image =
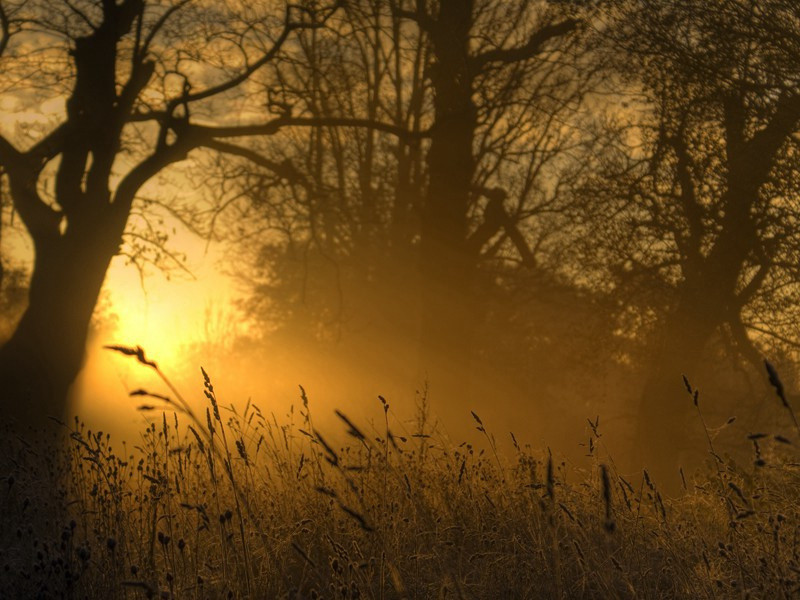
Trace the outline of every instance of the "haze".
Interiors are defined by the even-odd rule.
[[[143,410],[134,389],[172,394],[152,368],[106,346],[141,347],[189,401],[204,406],[202,367],[210,374],[223,406],[256,403],[266,412],[288,419],[304,385],[319,425],[335,428],[334,408],[360,423],[383,419],[382,395],[398,427],[409,427],[426,406],[440,433],[454,441],[479,441],[481,421],[504,450],[517,439],[581,462],[594,427],[625,469],[648,465],[668,478],[703,461],[709,429],[725,452],[748,432],[779,426],[779,403],[764,358],[793,401],[797,380],[798,270],[798,135],[800,131],[800,56],[797,9],[778,2],[731,2],[718,14],[693,2],[592,3],[480,0],[315,2],[292,8],[277,0],[250,7],[233,2],[72,2],[2,0],[0,163],[2,174],[0,257],[3,320],[0,371],[5,407],[20,423],[39,424],[44,415],[84,418],[92,427],[130,438],[161,409]]]

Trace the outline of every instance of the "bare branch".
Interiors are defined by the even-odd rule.
[[[257,165],[271,171],[280,177],[292,183],[296,183],[305,187],[311,186],[302,173],[298,171],[288,159],[282,163],[278,163],[270,160],[257,152],[251,149],[215,140],[202,143],[202,146],[216,151],[222,153],[237,156],[244,158]]]
[[[155,37],[173,15],[191,2],[193,0],[182,0],[182,1],[168,8],[159,18],[148,33],[141,45],[141,47],[137,49],[139,57],[144,57],[147,53]]]
[[[178,137],[176,141],[170,145],[161,145],[150,155],[129,171],[119,184],[114,195],[112,207],[115,219],[113,226],[122,232],[129,215],[134,199],[141,188],[153,177],[170,165],[185,159],[192,150],[200,147],[200,141],[194,136],[185,134]]]
[[[96,31],[97,27],[88,16],[88,15],[73,3],[69,0],[64,0],[67,7],[87,25],[91,29]]]
[[[362,118],[332,117],[301,117],[281,116],[265,123],[248,125],[220,127],[197,125],[191,125],[192,130],[208,139],[238,137],[258,135],[273,135],[281,129],[288,127],[349,127],[370,129],[387,133],[394,135],[403,140],[414,140],[429,137],[431,131],[430,129],[417,132],[408,130],[393,124]]]
[[[474,69],[478,71],[490,63],[502,63],[506,64],[523,61],[532,58],[540,53],[544,45],[554,39],[565,36],[575,30],[579,22],[574,19],[568,19],[557,23],[546,25],[533,34],[524,45],[518,47],[505,49],[501,48],[486,51],[472,58],[471,62]]]
[[[6,167],[13,206],[21,218],[25,226],[35,243],[41,242],[58,236],[62,214],[45,203],[41,198],[36,188],[37,178],[37,172],[33,169],[27,168],[23,165],[17,165],[13,168]]]
[[[767,328],[750,323],[741,323],[747,329],[770,336],[786,344],[795,349],[800,349],[800,342],[787,337]]]
[[[267,51],[257,60],[244,69],[240,74],[224,82],[201,91],[194,93],[187,93],[182,96],[171,101],[170,106],[171,110],[180,105],[199,101],[218,95],[235,88],[249,79],[259,69],[274,59],[292,32],[297,29],[309,29],[321,27],[339,6],[329,10],[322,20],[314,23],[292,23],[290,19],[290,12],[291,6],[287,6],[285,21],[283,29],[271,48]]]
[[[768,273],[773,265],[766,262],[760,265],[757,271],[751,279],[736,296],[736,302],[739,307],[744,307],[762,287]]]

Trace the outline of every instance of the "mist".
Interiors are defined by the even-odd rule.
[[[578,580],[599,582],[576,596],[648,595],[647,569],[631,562],[636,552],[686,557],[683,573],[705,573],[702,583],[657,584],[656,598],[696,589],[746,589],[740,579],[712,582],[712,573],[734,571],[707,558],[735,551],[711,536],[789,510],[782,504],[759,505],[774,482],[795,488],[800,332],[800,11],[782,1],[616,0],[589,2],[530,0],[390,0],[225,2],[184,0],[0,0],[0,398],[10,446],[1,468],[30,475],[19,456],[58,440],[46,470],[67,499],[59,520],[80,505],[89,514],[106,515],[83,490],[106,489],[119,515],[154,511],[136,550],[116,551],[118,531],[105,522],[94,524],[112,558],[115,595],[126,585],[176,598],[172,503],[195,511],[207,531],[212,497],[222,533],[193,555],[195,580],[183,571],[184,586],[203,595],[200,572],[231,597],[259,597],[255,580],[266,572],[287,584],[261,584],[283,597],[305,597],[344,573],[289,535],[277,545],[297,551],[302,569],[270,570],[251,552],[260,522],[320,522],[332,506],[344,512],[350,550],[366,539],[375,556],[352,563],[365,580],[340,581],[344,597],[382,597],[390,579],[397,597],[406,597],[410,567],[423,553],[393,540],[398,510],[406,523],[427,522],[435,546],[461,527],[479,540],[468,560],[490,554],[480,520],[440,531],[436,514],[454,498],[451,515],[488,510],[518,518],[493,530],[538,532],[533,541],[496,551],[513,573],[518,557],[560,552],[552,526],[576,523],[569,551],[585,576],[562,577],[559,560],[529,571],[552,574],[548,597],[571,597]],[[619,526],[637,532],[646,501],[653,537],[666,536],[663,548],[634,538],[613,565],[621,580],[601,580],[609,565],[588,562],[579,541],[584,521],[596,524],[595,558]],[[419,598],[472,585],[443,549],[444,570],[420,577]],[[274,478],[287,500],[276,513],[255,513]],[[776,590],[787,577],[752,575],[747,590]],[[697,535],[693,545],[667,531],[670,513]],[[691,502],[714,504],[717,522],[698,525]],[[386,500],[391,485],[410,503],[402,509]],[[110,439],[136,450],[122,460]],[[191,495],[174,473],[191,473]],[[317,547],[334,534],[320,527]],[[512,598],[526,593],[497,583]],[[147,577],[136,578],[145,554]]]
[[[793,136],[797,117],[791,101],[746,94],[731,108],[731,89],[754,82],[775,86],[773,72],[754,68],[734,84],[723,76],[749,35],[742,31],[715,60],[696,65],[699,49],[670,40],[658,27],[674,13],[708,37],[739,13],[706,21],[686,7],[666,7],[649,17],[603,9],[590,14],[536,2],[487,3],[480,9],[442,3],[440,28],[422,27],[378,1],[346,8],[320,8],[310,22],[285,22],[298,30],[275,45],[275,55],[241,79],[225,79],[239,52],[253,53],[273,22],[231,7],[216,15],[212,30],[170,28],[147,10],[137,19],[154,27],[146,80],[127,80],[169,115],[131,99],[134,118],[113,133],[129,147],[104,163],[90,160],[109,139],[75,111],[80,102],[99,110],[86,94],[125,75],[76,55],[76,68],[88,78],[45,89],[36,86],[58,76],[12,53],[39,44],[55,56],[71,46],[25,26],[39,4],[14,6],[8,62],[29,82],[28,94],[8,90],[3,129],[8,138],[2,191],[3,324],[8,382],[44,404],[23,402],[28,412],[72,418],[76,411],[103,422],[139,423],[130,391],[164,383],[102,348],[108,345],[142,346],[187,395],[202,404],[200,365],[213,375],[226,403],[241,406],[251,399],[268,411],[284,415],[304,385],[324,420],[337,408],[360,420],[380,416],[379,395],[389,399],[399,423],[415,418],[422,398],[441,432],[454,440],[476,435],[474,411],[505,447],[514,435],[579,459],[596,422],[628,469],[645,466],[664,474],[702,463],[706,437],[693,413],[693,390],[700,389],[711,427],[736,419],[735,431],[756,431],[773,424],[764,357],[777,364],[791,395],[795,378],[796,252]],[[42,190],[36,200],[21,197],[15,164],[41,147],[17,139],[20,122],[46,140],[61,143],[59,121],[71,136],[33,177]],[[86,26],[67,8],[66,39],[80,40]],[[179,49],[195,48],[204,35],[213,43],[184,66]],[[177,90],[170,65],[183,75],[192,92]],[[123,35],[114,43],[123,55],[137,42]],[[765,56],[785,49],[764,43]],[[41,393],[28,389],[34,380],[45,384]],[[192,124],[181,139],[180,119]],[[81,176],[99,183],[81,187]]]

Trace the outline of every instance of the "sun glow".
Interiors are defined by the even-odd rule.
[[[141,402],[129,397],[131,391],[142,388],[156,393],[171,394],[156,373],[131,358],[104,349],[105,345],[142,346],[149,360],[155,361],[162,372],[185,393],[193,394],[198,380],[200,356],[206,361],[211,348],[222,345],[220,328],[208,323],[215,315],[224,314],[231,321],[234,292],[229,278],[218,271],[219,256],[214,252],[191,252],[203,245],[196,240],[182,239],[182,249],[189,247],[187,267],[195,277],[168,278],[160,271],[149,272],[142,280],[137,269],[120,257],[114,259],[108,271],[98,307],[95,332],[88,341],[85,366],[73,388],[72,411],[88,421],[103,422],[105,430],[133,436],[149,415],[135,410]]]
[[[232,302],[230,282],[213,268],[212,260],[206,259],[193,270],[194,279],[167,279],[163,273],[155,273],[141,279],[137,270],[119,259],[113,263],[108,273],[105,288],[108,294],[110,326],[104,338],[114,338],[102,341],[129,346],[140,346],[164,369],[177,370],[183,367],[184,355],[191,346],[218,342],[209,338],[208,318],[212,306],[224,309]]]
[[[110,290],[111,298],[111,308],[114,320],[112,333],[115,343],[128,346],[140,346],[146,349],[147,355],[158,359],[160,365],[169,367],[179,362],[181,347],[185,346],[191,333],[188,321],[197,313],[196,307],[186,299],[178,304],[172,304],[173,293],[166,295],[161,285],[143,284],[147,287],[137,289],[125,281],[122,285],[117,284]]]

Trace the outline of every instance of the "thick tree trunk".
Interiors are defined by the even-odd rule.
[[[69,388],[82,367],[90,321],[110,261],[117,249],[115,244],[108,243],[101,245],[91,239],[73,235],[65,235],[46,244],[37,244],[34,268],[30,284],[28,305],[13,335],[0,349],[0,385],[3,414],[13,420],[21,428],[31,427],[38,428],[46,424],[48,415],[64,419],[67,410],[66,401]]]
[[[469,389],[469,367],[475,318],[474,310],[476,301],[473,285],[476,264],[467,247],[468,215],[474,169],[473,147],[477,118],[473,97],[473,75],[469,69],[469,43],[472,24],[472,2],[467,0],[442,0],[437,24],[432,34],[435,57],[431,78],[434,90],[435,125],[427,158],[429,181],[422,214],[420,251],[422,283],[421,369],[428,375],[435,394],[441,401],[438,405],[458,403]]]
[[[683,465],[685,471],[700,463],[706,456],[707,449],[702,438],[702,426],[682,380],[684,374],[695,388],[704,388],[704,350],[715,331],[724,324],[738,302],[737,286],[747,258],[757,245],[754,225],[750,216],[750,209],[757,201],[759,185],[750,179],[747,169],[732,174],[722,202],[727,209],[722,230],[705,258],[696,258],[684,264],[684,280],[681,285],[676,309],[665,325],[663,343],[655,357],[656,361],[643,390],[635,448],[637,458],[659,474],[670,491],[679,492],[679,467]],[[701,445],[691,445],[691,430],[701,435]]]
[[[693,402],[683,381],[685,375],[693,387],[702,388],[706,367],[704,363],[705,349],[714,332],[721,324],[721,310],[712,299],[706,297],[702,288],[690,288],[682,295],[678,307],[666,322],[660,348],[656,351],[650,373],[645,383],[640,401],[634,453],[638,468],[644,467],[659,480],[669,493],[678,493],[680,483],[680,467],[687,471],[704,459],[706,449],[702,440],[702,427],[697,419]]]

